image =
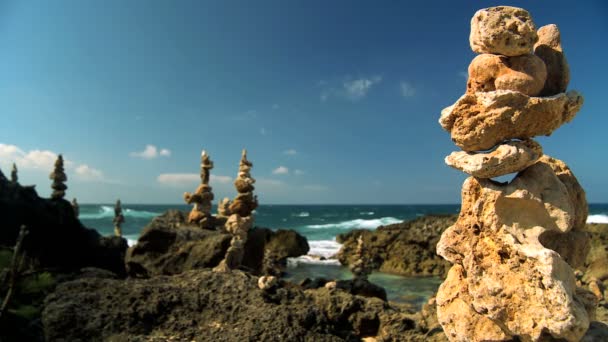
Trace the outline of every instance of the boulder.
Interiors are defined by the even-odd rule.
[[[137,243],[128,250],[125,262],[129,275],[135,277],[149,277],[155,275],[168,275],[177,274],[194,269],[215,267],[222,261],[229,247],[232,236],[224,232],[201,229],[198,225],[187,224],[186,214],[177,210],[170,210],[165,213],[153,219],[142,231]],[[282,230],[274,231],[267,228],[256,227],[248,231],[247,243],[245,243],[242,267],[256,274],[262,271],[264,255],[268,253],[273,254],[279,262],[284,262],[289,257],[295,257],[306,254],[309,249],[306,239],[294,231],[288,230]]]
[[[475,53],[483,53],[498,54],[506,56],[517,56],[531,53],[534,46],[538,39],[535,25],[528,11],[521,8],[506,6],[499,6],[482,9],[477,11],[471,20],[471,30],[469,39],[471,48]]]
[[[537,162],[543,155],[542,148],[538,143],[533,140],[530,139],[522,141],[512,141],[498,145],[493,151],[476,153],[463,151],[453,152],[445,158],[445,163],[454,168],[462,171],[472,176],[480,178],[492,178],[520,171]]]
[[[411,221],[380,227],[372,231],[364,229],[351,231],[337,236],[336,240],[343,245],[337,255],[338,260],[344,265],[350,265],[357,261],[357,239],[361,235],[365,248],[363,252],[373,268],[382,272],[408,276],[439,276],[444,277],[449,267],[449,263],[436,255],[435,247],[442,232],[456,221],[456,215],[444,216],[425,216]]]
[[[465,181],[462,191],[462,208],[458,221],[444,232],[437,247],[438,253],[454,264],[445,282],[440,286],[437,296],[438,318],[448,337],[453,336],[461,339],[500,340],[517,336],[526,340],[537,340],[551,336],[572,341],[580,340],[585,333],[594,314],[594,305],[585,291],[577,287],[572,269],[556,252],[545,247],[539,241],[541,235],[548,231],[557,234],[571,231],[577,221],[576,196],[560,179],[551,164],[555,160],[547,157],[518,174],[510,183],[499,183],[484,179],[469,178]]]
[[[544,61],[547,72],[547,76],[546,81],[542,90],[539,96],[552,96],[566,91],[570,78],[570,73],[568,64],[561,45],[561,36],[558,28],[556,24],[552,24],[541,27],[538,31],[538,41],[534,47],[534,54]]]
[[[583,97],[575,91],[571,91],[550,97],[530,97],[522,93],[506,90],[498,90],[489,92],[480,92],[464,95],[453,105],[442,110],[439,122],[444,129],[451,133],[451,137],[455,144],[466,151],[480,151],[490,149],[504,141],[515,139],[526,139],[542,135],[549,135],[563,124],[572,120],[583,104]]]
[[[509,57],[491,54],[482,54],[473,59],[468,69],[469,78],[467,84],[467,93],[494,91],[495,90],[509,90],[518,91],[529,96],[538,96],[544,86],[547,76],[547,72],[544,61],[536,56],[531,54]]]

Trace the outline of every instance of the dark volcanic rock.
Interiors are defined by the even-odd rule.
[[[74,211],[70,203],[62,199],[53,200],[40,198],[37,194],[33,186],[25,187],[15,183],[8,182],[6,178],[0,177],[0,245],[13,246],[21,225],[27,225],[29,233],[24,241],[24,249],[29,257],[34,259],[37,265],[44,268],[50,268],[65,271],[76,270],[87,266],[103,268],[111,271],[119,275],[125,275],[123,260],[127,246],[126,240],[114,237],[104,238],[94,230],[85,228],[75,216]]]
[[[338,256],[339,261],[345,266],[355,261],[356,255],[357,239],[359,235],[363,236],[365,249],[364,253],[374,267],[382,272],[410,276],[428,276],[432,275],[444,277],[451,265],[436,254],[436,245],[443,231],[456,221],[457,215],[447,215],[443,216],[426,216],[411,221],[380,227],[375,230],[355,230],[337,236],[337,241],[343,244]]]
[[[155,275],[169,275],[182,273],[188,270],[215,267],[223,259],[230,244],[231,234],[204,229],[186,223],[186,215],[178,210],[170,210],[162,215],[155,218],[143,230],[137,244],[128,249],[125,261],[129,276],[148,277]],[[283,230],[273,231],[268,228],[255,228],[249,231],[242,266],[246,270],[258,274],[262,269],[265,253],[272,253],[279,262],[289,257],[295,257],[306,254],[309,249],[308,243],[304,237],[291,230]]]
[[[271,293],[260,290],[257,286],[257,277],[238,271],[224,273],[207,270],[193,270],[174,276],[159,276],[148,279],[132,278],[125,280],[83,278],[59,285],[54,293],[47,297],[42,319],[47,340],[58,341],[84,340],[89,341],[113,340],[130,341],[152,340],[207,341],[359,341],[361,337],[377,335],[387,341],[404,341],[405,336],[416,334],[421,335],[411,314],[392,308],[385,302],[375,298],[366,298],[324,288],[304,291],[288,283]]]

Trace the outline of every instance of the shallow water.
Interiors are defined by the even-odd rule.
[[[437,290],[442,281],[437,277],[405,277],[377,272],[373,272],[369,278],[370,281],[385,288],[388,300],[399,303],[405,303],[413,305],[419,309]],[[334,265],[300,264],[296,267],[288,267],[285,279],[297,283],[307,278],[324,278],[330,280],[346,280],[352,278],[352,274],[347,267]]]

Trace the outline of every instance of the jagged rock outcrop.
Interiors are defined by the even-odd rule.
[[[120,276],[125,276],[124,257],[127,246],[126,240],[121,238],[103,238],[96,230],[85,228],[77,218],[71,204],[59,197],[52,199],[39,198],[33,186],[23,186],[9,181],[0,175],[0,216],[2,220],[0,232],[0,245],[7,246],[14,246],[21,225],[27,225],[29,232],[28,236],[24,243],[24,250],[33,261],[35,267],[52,269],[58,271],[70,272],[87,266],[102,268],[113,272]],[[59,179],[67,179],[59,174]],[[65,190],[65,185],[60,182],[64,187],[57,187]]]
[[[565,70],[563,66],[551,66],[551,82],[538,64],[544,58],[530,57],[531,50],[537,40],[534,22],[524,9],[500,6],[477,11],[471,22],[471,46],[474,52],[508,55],[512,57],[481,55],[474,60],[470,69],[468,92],[453,105],[443,110],[440,119],[441,126],[451,133],[452,141],[466,152],[456,152],[446,158],[446,163],[472,175],[465,182],[462,189],[462,207],[457,221],[443,233],[437,247],[437,253],[453,264],[436,297],[438,320],[450,341],[504,341],[516,339],[526,341],[556,340],[579,341],[585,334],[595,316],[597,298],[590,290],[579,286],[572,269],[582,266],[589,247],[588,235],[583,230],[588,212],[584,191],[565,163],[542,154],[541,146],[531,140],[515,141],[550,134],[564,123],[571,121],[582,105],[582,96],[573,91],[564,93],[568,75],[556,75]],[[501,74],[502,61],[521,74],[508,85],[500,85],[491,78]],[[556,29],[543,29],[543,44],[562,51]],[[506,183],[495,182],[489,178],[518,171],[514,179]],[[547,94],[548,88],[561,90],[548,97],[530,97],[539,93]],[[511,66],[513,59],[529,65]],[[489,153],[482,150],[495,149]]]
[[[157,277],[149,279],[130,279],[123,281],[106,278],[83,278],[61,284],[54,293],[47,297],[42,319],[46,340],[86,340],[90,341],[113,340],[155,340],[265,341],[357,341],[368,336],[385,341],[424,341],[424,333],[418,328],[413,314],[390,306],[382,300],[352,295],[343,291],[335,291],[322,288],[304,291],[295,286],[287,284],[271,289],[258,289],[259,278],[243,272],[212,272],[208,270],[195,270],[172,277]]]
[[[343,245],[337,255],[338,260],[344,265],[353,265],[358,258],[357,253],[357,240],[360,235],[365,246],[363,253],[370,263],[370,267],[381,272],[409,276],[436,276],[445,277],[451,264],[437,255],[435,247],[440,237],[441,233],[456,221],[456,214],[447,216],[424,216],[411,221],[379,227],[375,230],[357,229],[337,236],[336,240]]]
[[[142,231],[137,243],[128,250],[125,262],[129,275],[136,277],[149,277],[157,275],[170,275],[182,273],[194,269],[215,267],[222,261],[230,245],[232,235],[221,231],[202,230],[198,226],[187,223],[187,214],[177,210],[170,210],[155,218]],[[280,261],[284,263],[287,257],[295,257],[307,254],[309,249],[306,239],[294,231],[288,230],[273,231],[269,229],[256,227],[247,232],[247,241],[244,246],[244,253],[241,267],[256,274],[261,274],[265,253],[272,253]]]

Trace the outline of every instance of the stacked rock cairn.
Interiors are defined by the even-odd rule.
[[[56,160],[54,167],[54,171],[48,177],[53,181],[51,187],[53,190],[51,197],[53,200],[63,199],[65,195],[65,190],[67,190],[67,186],[64,184],[67,180],[67,176],[64,170],[64,162],[61,153]]]
[[[17,167],[15,163],[13,163],[11,173],[11,182],[13,183],[17,183],[18,181],[18,171]]]
[[[444,232],[437,246],[438,254],[454,264],[437,293],[437,313],[439,321],[450,341],[558,340],[577,341],[582,338],[594,316],[595,301],[588,291],[577,287],[573,270],[582,265],[589,247],[588,237],[583,231],[588,213],[585,193],[566,164],[543,154],[542,148],[532,137],[550,134],[563,124],[571,121],[582,106],[583,97],[574,91],[565,92],[569,79],[569,69],[561,47],[560,34],[556,25],[547,25],[537,30],[529,13],[525,9],[502,6],[478,10],[471,21],[470,46],[478,55],[470,64],[466,93],[451,106],[443,110],[439,122],[462,151],[453,153],[446,158],[446,164],[471,175],[463,184],[461,209],[458,221]],[[490,179],[517,172],[510,182],[502,183]]]
[[[356,252],[357,260],[349,267],[353,275],[355,280],[367,280],[368,276],[370,275],[372,270],[369,263],[367,258],[364,252],[364,243],[362,235],[359,235],[357,242],[357,247]]]
[[[187,223],[196,224],[205,229],[212,229],[211,214],[212,203],[214,196],[211,186],[209,185],[210,175],[210,171],[215,166],[204,149],[201,154],[201,168],[200,172],[201,183],[197,188],[193,194],[188,192],[184,193],[184,199],[187,204],[193,204],[193,207],[188,217]]]
[[[258,206],[257,197],[253,194],[255,179],[251,177],[250,172],[253,165],[247,158],[247,151],[243,150],[239,166],[239,172],[234,184],[238,194],[229,206],[228,211],[230,215],[227,220],[224,227],[232,236],[231,242],[224,259],[220,263],[214,270],[223,272],[237,269],[241,264],[244,254],[244,247],[247,240],[248,232],[253,227],[253,219],[252,212]],[[224,199],[224,209],[222,214],[226,215],[225,208],[228,204]]]
[[[117,200],[115,204],[114,211],[114,217],[113,221],[114,227],[114,235],[120,237],[122,237],[122,225],[125,221],[124,215],[123,215],[122,211],[121,200]]]
[[[80,210],[79,209],[79,205],[76,198],[73,198],[71,205],[73,209],[75,217],[78,218]]]

